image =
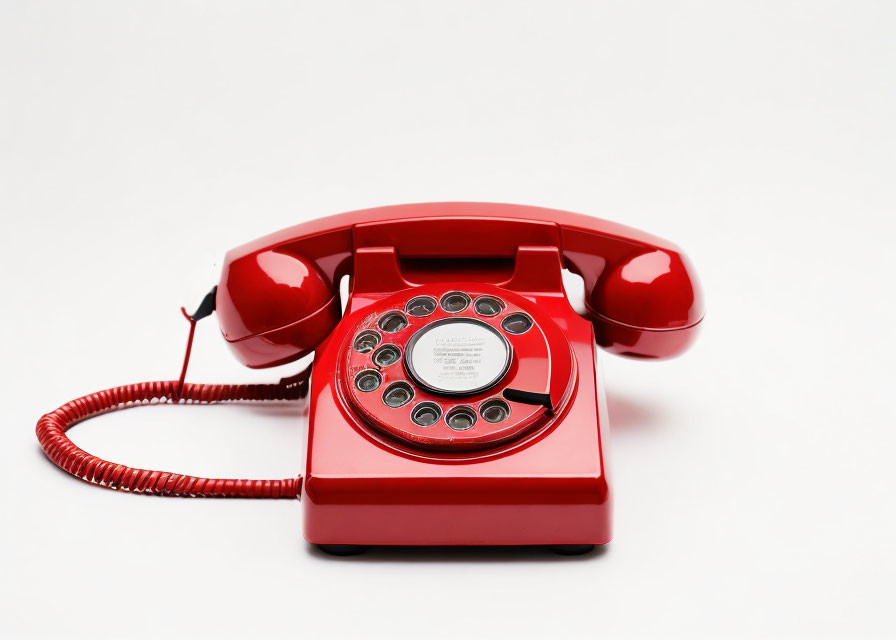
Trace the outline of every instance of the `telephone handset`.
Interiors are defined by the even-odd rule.
[[[365,545],[550,544],[579,549],[610,541],[609,494],[603,455],[607,418],[601,378],[595,366],[595,344],[618,355],[649,359],[674,357],[694,341],[703,315],[702,297],[693,268],[677,247],[661,239],[618,224],[564,211],[515,205],[472,203],[430,203],[377,208],[332,216],[278,232],[228,252],[219,285],[190,322],[216,310],[223,336],[240,361],[254,369],[284,364],[315,352],[313,369],[271,385],[191,385],[181,380],[122,387],[86,396],[43,417],[37,427],[42,446],[52,460],[81,479],[116,488],[162,494],[291,497],[303,493],[305,539],[333,551],[355,550]],[[103,461],[77,448],[63,433],[74,423],[100,411],[152,400],[183,401],[257,400],[302,397],[310,388],[309,420],[304,479],[271,481],[215,480],[135,469]],[[584,279],[586,316],[579,316],[569,304],[561,281],[564,267]],[[339,300],[339,281],[350,276],[348,301]]]
[[[455,267],[463,277],[466,260],[487,269],[489,261],[495,261],[494,269],[516,258],[520,246],[555,247],[562,265],[583,278],[586,292],[585,302],[600,345],[613,353],[654,359],[673,356],[689,347],[703,314],[702,299],[694,272],[686,257],[671,243],[619,224],[562,211],[503,204],[438,203],[385,207],[334,216],[289,228],[228,252],[217,296],[217,310],[224,336],[243,363],[251,367],[274,366],[313,352],[339,321],[338,280],[354,271],[356,254],[389,247],[400,261],[441,263],[438,272],[449,282]],[[418,284],[396,281],[391,286]]]

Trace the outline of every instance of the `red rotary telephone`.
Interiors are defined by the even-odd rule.
[[[582,552],[610,541],[610,500],[604,457],[607,418],[602,381],[595,366],[596,345],[620,355],[649,359],[672,357],[684,351],[695,340],[704,306],[693,267],[675,245],[628,227],[564,211],[506,204],[431,203],[384,207],[342,214],[292,227],[230,251],[226,258],[220,282],[190,319],[190,339],[180,380],[123,386],[82,397],[42,417],[36,429],[41,446],[52,461],[79,478],[115,489],[179,496],[296,497],[303,491],[305,539],[333,553],[353,553],[371,545],[551,545],[564,552]],[[75,446],[64,433],[75,423],[103,411],[152,402],[203,402],[300,398],[311,388],[304,480],[218,480],[132,468],[98,459]],[[195,322],[216,309],[223,336],[239,359],[252,369],[280,365],[315,352],[313,369],[269,385],[207,385],[184,383]],[[584,278],[587,315],[581,318],[569,305],[560,276],[564,267]],[[343,275],[352,276],[343,315],[337,285]]]

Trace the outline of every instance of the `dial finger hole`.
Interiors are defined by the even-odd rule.
[[[435,424],[441,416],[442,412],[441,408],[438,404],[431,402],[423,402],[415,406],[411,414],[412,421],[417,425],[426,427]]]
[[[462,292],[455,291],[444,294],[440,302],[441,307],[446,311],[452,313],[456,313],[462,311],[468,307],[471,301],[469,296]]]
[[[476,423],[476,414],[470,407],[462,406],[454,408],[447,413],[445,420],[447,425],[452,429],[458,431],[464,431],[469,429]]]
[[[401,359],[401,351],[395,346],[390,344],[388,345],[384,345],[375,351],[372,358],[374,363],[381,367],[386,367],[396,363]]]
[[[370,392],[376,390],[380,385],[382,381],[382,377],[377,371],[371,370],[363,370],[355,378],[356,387],[363,392]]]
[[[502,328],[508,333],[516,335],[525,333],[527,331],[533,326],[533,321],[528,315],[521,313],[515,313],[506,317],[501,324]]]
[[[502,301],[496,298],[489,296],[481,296],[474,301],[474,308],[477,314],[484,316],[494,316],[499,314],[502,310],[504,306]]]
[[[400,381],[389,385],[383,395],[383,403],[392,408],[398,408],[410,402],[414,396],[414,392],[410,385],[406,382]]]
[[[434,312],[437,306],[435,298],[428,296],[419,296],[410,300],[405,307],[405,312],[414,317],[424,317],[428,316]]]
[[[354,350],[360,353],[367,353],[376,347],[380,341],[380,336],[376,331],[368,330],[358,334],[353,342],[353,346]]]
[[[480,414],[484,420],[490,423],[495,423],[500,422],[508,418],[510,413],[510,409],[507,403],[499,399],[495,399],[484,402],[480,409]]]
[[[408,326],[408,320],[401,312],[390,312],[385,315],[379,320],[378,325],[380,329],[387,333],[395,333],[403,329]]]

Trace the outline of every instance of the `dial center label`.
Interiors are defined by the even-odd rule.
[[[496,384],[509,368],[511,349],[505,338],[494,328],[478,320],[463,318],[442,320],[423,328],[412,338],[407,351],[407,363],[410,371],[420,384],[434,391],[451,394],[474,394]]]

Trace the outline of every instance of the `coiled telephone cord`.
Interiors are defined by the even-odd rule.
[[[303,484],[301,477],[277,480],[227,479],[211,479],[176,473],[135,468],[107,461],[84,451],[72,442],[66,433],[72,426],[99,414],[135,406],[154,404],[198,403],[203,404],[242,401],[274,401],[299,399],[307,393],[311,366],[294,376],[272,384],[193,384],[184,382],[189,361],[196,324],[199,312],[191,316],[181,309],[191,324],[180,380],[145,382],[121,386],[82,396],[41,417],[36,425],[36,433],[43,451],[52,462],[71,475],[90,483],[122,491],[170,496],[197,497],[298,498]]]

